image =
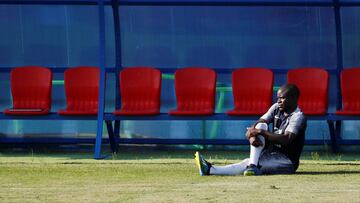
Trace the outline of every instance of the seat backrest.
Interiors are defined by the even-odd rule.
[[[140,110],[153,109],[155,108],[160,109],[160,103],[161,81],[161,73],[158,69],[151,67],[130,67],[121,71],[119,76],[120,78],[120,92],[122,104],[122,110]]]
[[[50,110],[51,106],[51,100],[52,78],[52,73],[50,69],[44,67],[34,66],[27,66],[23,67],[18,67],[13,69],[10,74],[10,78],[11,88],[13,103],[13,108],[22,109],[46,109]]]
[[[177,104],[177,110],[190,110],[213,109],[215,104],[216,82],[216,72],[210,68],[196,67],[189,67],[178,69],[175,73],[175,85]]]
[[[305,114],[312,115],[319,115],[327,113],[328,105],[328,80],[329,76],[327,71],[321,68],[309,67],[303,67],[305,68],[300,68],[289,70],[287,74],[287,79],[288,83],[297,85],[300,90],[300,97],[298,103],[299,107]]]
[[[343,110],[358,111],[360,111],[360,68],[348,68],[350,69],[346,69],[341,72],[340,80],[341,86],[342,100]]]
[[[257,110],[262,109],[265,113],[270,106],[272,102],[273,82],[274,78],[273,73],[271,70],[264,68],[256,67],[258,68],[244,68],[236,69],[232,74],[232,83],[234,102],[235,109],[248,110]]]
[[[100,76],[100,69],[96,67],[81,66],[67,69],[64,73],[64,78],[65,88],[67,107],[68,110],[91,110],[98,109],[99,84]]]

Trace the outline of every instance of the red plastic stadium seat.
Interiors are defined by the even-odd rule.
[[[98,111],[98,102],[99,88],[100,72],[99,68],[95,67],[87,67],[78,67],[67,69],[64,73],[64,78],[66,98],[67,108],[58,111],[58,114],[63,115],[97,115]]]
[[[175,76],[175,85],[177,104],[177,109],[173,110],[168,113],[171,115],[183,115],[187,116],[196,115],[210,115],[214,113],[215,98],[216,86],[216,74],[214,70],[208,68],[192,67],[187,68],[183,68],[176,71]]]
[[[241,68],[233,71],[232,76],[232,83],[234,103],[234,109],[227,112],[228,115],[239,115],[237,116],[246,115],[261,115],[265,113],[270,108],[272,101],[272,93],[274,76],[272,71],[264,68]]]
[[[155,115],[160,113],[160,102],[161,80],[161,72],[157,69],[150,67],[132,67],[122,70],[120,73],[120,92],[122,103],[121,109],[115,111],[113,114],[118,115]]]
[[[52,78],[52,73],[50,69],[44,67],[34,66],[28,66],[15,68],[10,73],[11,77],[10,79],[13,104],[12,108],[4,110],[4,114],[11,115],[36,115],[49,114],[51,107],[51,100]]]
[[[308,67],[306,68],[299,68],[288,71],[287,76],[288,83],[294,84],[298,86],[300,90],[300,97],[298,103],[300,108],[305,115],[323,115],[327,113],[328,105],[328,77],[329,79],[328,73],[326,70],[319,68]]]
[[[341,115],[360,115],[360,68],[349,68],[351,69],[346,69],[341,72],[340,81],[341,86],[342,102],[342,106],[343,106],[342,110],[336,111],[336,114]]]

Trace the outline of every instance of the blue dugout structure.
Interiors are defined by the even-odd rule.
[[[45,116],[17,117],[0,115],[0,119],[12,119],[17,120],[21,119],[40,120],[97,120],[96,130],[95,151],[94,157],[97,159],[102,158],[101,151],[103,128],[104,121],[105,121],[109,136],[112,150],[116,151],[117,143],[161,144],[246,144],[247,140],[239,139],[163,139],[139,138],[120,138],[120,120],[232,120],[236,121],[241,120],[255,120],[259,117],[231,117],[221,113],[217,113],[212,116],[202,117],[188,117],[170,116],[165,113],[155,116],[148,117],[142,116],[138,117],[128,116],[115,116],[105,111],[106,77],[106,73],[116,74],[115,83],[116,83],[115,94],[115,108],[121,107],[118,85],[119,81],[118,74],[123,66],[122,39],[120,21],[120,9],[122,6],[139,7],[153,6],[160,7],[164,6],[195,7],[195,8],[204,6],[209,7],[303,7],[316,8],[320,7],[331,8],[333,13],[334,19],[333,18],[336,40],[336,68],[327,71],[338,79],[340,73],[343,69],[343,45],[341,7],[355,7],[360,6],[360,1],[320,0],[306,0],[302,1],[290,0],[286,1],[274,0],[196,0],[178,0],[174,1],[166,0],[61,0],[0,0],[0,5],[59,5],[97,6],[98,11],[99,35],[99,66],[101,69],[99,103],[99,109],[98,116],[88,117],[59,116],[55,112]],[[325,116],[312,116],[307,118],[310,120],[318,120],[327,121],[332,146],[335,152],[338,144],[359,144],[360,140],[341,140],[340,136],[342,120],[359,120],[358,116],[339,116],[331,113]],[[111,5],[114,25],[113,27],[115,48],[115,68],[106,67],[106,32],[105,7]],[[341,99],[339,82],[337,79],[336,90],[336,109],[341,109]],[[222,74],[230,74],[233,69],[226,67],[216,69],[217,73]],[[163,74],[174,73],[177,68],[160,67]],[[74,139],[68,142],[87,142],[94,143],[93,139]],[[324,140],[307,140],[306,144],[323,144]],[[272,69],[275,74],[286,74],[287,69]],[[1,142],[14,142],[17,138],[0,138]],[[1,67],[0,71],[7,72],[11,70],[11,67]],[[61,68],[57,67],[53,72],[63,72],[65,67]],[[41,142],[41,139],[32,139],[32,142]],[[59,139],[54,139],[53,143],[59,141]],[[65,138],[63,143],[67,142]]]

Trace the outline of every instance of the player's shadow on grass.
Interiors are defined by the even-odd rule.
[[[360,174],[360,170],[354,171],[356,170],[351,170],[353,171],[306,171],[296,172],[296,175],[338,175],[355,174]]]

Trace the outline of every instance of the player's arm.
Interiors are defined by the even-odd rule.
[[[296,136],[296,134],[287,131],[283,134],[279,134],[273,133],[265,130],[261,130],[255,129],[259,132],[256,132],[255,134],[264,136],[266,140],[267,140],[270,142],[275,144],[279,144],[285,146],[292,142]]]
[[[277,134],[266,131],[260,131],[259,133],[263,135],[269,142],[277,144],[281,144],[281,145],[285,146],[292,142],[296,137],[301,128],[301,126],[303,126],[306,121],[302,113],[297,113],[292,116],[286,129],[285,130],[284,134]]]
[[[298,115],[294,115],[289,122],[289,124],[287,128],[286,129],[284,134],[279,134],[270,132],[270,131],[252,128],[248,129],[247,136],[249,140],[251,137],[255,137],[259,135],[260,135],[264,136],[266,140],[272,143],[277,144],[285,145],[285,146],[292,142],[295,138],[305,119],[301,114]]]
[[[251,128],[250,130],[249,128],[246,135],[248,139],[260,135],[264,136],[264,138],[270,142],[275,144],[288,145],[296,136],[296,134],[286,131],[285,134],[281,134],[273,133],[269,131],[260,129]]]
[[[264,119],[262,119],[261,118],[255,122],[251,127],[251,128],[255,128],[255,126],[259,123],[264,123],[268,124],[268,121]]]
[[[253,130],[256,130],[255,127],[258,123],[264,123],[268,124],[268,123],[265,119],[261,119],[260,117],[260,119],[255,122],[255,123],[250,126],[252,127],[247,128],[247,130],[245,134],[245,136],[246,136],[248,140],[250,140],[250,136],[251,137],[256,137],[253,135],[251,136],[250,134],[250,133],[254,133],[255,131]]]

